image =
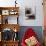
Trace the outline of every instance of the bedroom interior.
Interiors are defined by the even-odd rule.
[[[44,6],[44,1],[43,0],[40,0],[38,1],[38,0],[34,1],[34,0],[10,0],[8,1],[8,0],[5,0],[4,1],[2,0],[0,1],[0,46],[46,46],[46,41],[45,41],[45,37],[44,37],[45,35],[44,35],[44,31],[46,29],[46,26],[44,25],[44,22],[43,20],[45,16],[43,16],[44,13],[43,13],[43,9],[44,7],[43,6]],[[31,32],[27,33],[28,35],[25,35],[25,32],[27,32],[28,29],[29,29],[29,28],[32,29],[30,30]],[[35,33],[37,34],[34,36]],[[31,40],[33,39],[33,41],[30,41]],[[27,40],[25,43],[25,40]],[[32,31],[34,31],[34,33]],[[28,43],[30,43],[29,45]],[[31,35],[29,36],[29,35]],[[32,43],[34,43],[32,44]],[[45,44],[43,45],[43,44]],[[45,9],[44,9],[45,10]],[[45,12],[45,11],[44,11]],[[46,14],[46,13],[45,13]],[[46,34],[46,33],[45,34]],[[24,36],[25,36],[25,37]],[[32,36],[33,36],[33,37]],[[29,38],[28,38],[29,37]],[[31,39],[32,38],[32,39]],[[25,39],[25,40],[24,39]],[[27,40],[28,39],[28,40]],[[23,41],[24,40],[24,41]],[[28,41],[29,40],[29,41]],[[39,44],[40,43],[40,44]]]

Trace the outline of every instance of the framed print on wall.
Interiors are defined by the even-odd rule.
[[[35,19],[35,13],[32,12],[34,11],[30,8],[25,8],[25,16],[27,20],[31,19]]]
[[[9,15],[9,10],[2,10],[2,15]]]

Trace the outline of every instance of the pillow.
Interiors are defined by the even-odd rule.
[[[26,42],[27,46],[34,46],[38,43],[37,39],[33,36],[31,37],[30,37],[27,39],[25,39],[25,44]]]

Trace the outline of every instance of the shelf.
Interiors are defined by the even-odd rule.
[[[12,14],[10,15],[1,15],[4,16],[20,16],[17,14]]]
[[[14,16],[12,15],[10,16],[2,16],[2,24],[7,24],[5,23],[10,24],[18,24],[18,16]]]
[[[1,39],[0,39],[0,46],[18,46],[19,39],[17,39],[17,41],[16,41],[16,37],[18,38],[18,35],[17,35],[20,29],[20,27],[18,23],[18,17],[19,17],[19,7],[0,7],[0,21],[1,21],[1,24],[0,24],[0,31],[1,33],[0,34]],[[9,41],[6,40],[5,42],[5,39],[3,39],[3,35],[4,35],[4,37],[6,37],[4,34],[4,33],[6,31],[7,36],[8,35],[7,37],[8,37],[8,39],[10,39]],[[10,33],[8,32],[9,33],[9,35],[7,34],[7,31],[11,31]],[[10,35],[10,33],[13,31],[14,33],[13,33]],[[12,23],[14,19],[14,22],[15,24]],[[14,41],[14,37],[15,37],[15,41]],[[9,17],[11,17],[10,20]],[[16,37],[15,37],[15,34],[16,34]],[[13,38],[12,35],[13,35]],[[15,18],[16,18],[16,19]],[[10,30],[9,30],[10,29]],[[13,34],[14,34],[14,35]],[[10,36],[11,36],[11,37]],[[10,37],[10,38],[9,37]],[[11,39],[10,38],[11,38]]]
[[[0,46],[18,46],[19,41],[4,41],[6,42],[2,41],[0,42]]]
[[[0,14],[3,15],[18,15],[19,11],[19,7],[0,7]]]
[[[14,21],[15,23],[13,23],[13,24],[18,24],[18,17],[19,17],[19,7],[0,7],[0,16],[2,17],[0,19],[1,19],[1,23],[0,24],[6,24],[7,23],[7,24],[12,24],[12,23],[14,19],[13,20],[11,19],[9,22],[9,15],[11,18],[13,16],[16,17],[15,21]],[[9,23],[11,21],[11,23]],[[11,20],[12,20],[12,21]]]
[[[20,41],[18,40],[14,40],[16,41],[9,40],[11,41],[2,41],[5,43],[13,43],[14,42],[15,43]]]
[[[17,32],[18,32],[20,28],[19,24],[0,24],[1,30],[1,31],[6,28],[12,29],[14,31],[16,28]]]
[[[19,12],[15,13],[17,14],[10,14],[10,13],[7,15],[0,15],[3,16],[19,16]]]
[[[9,11],[14,10],[18,11],[19,9],[19,7],[0,7],[0,10],[11,10]]]
[[[16,41],[15,42],[13,41],[9,42],[11,41],[7,42],[2,42],[2,45],[5,46],[18,46],[18,43],[20,42]]]

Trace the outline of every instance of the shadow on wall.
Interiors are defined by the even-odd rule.
[[[31,28],[35,31],[40,42],[43,43],[43,31],[41,26],[22,26],[19,28],[21,28],[19,33],[19,37],[20,41],[20,43],[22,39],[26,30],[29,28]]]

